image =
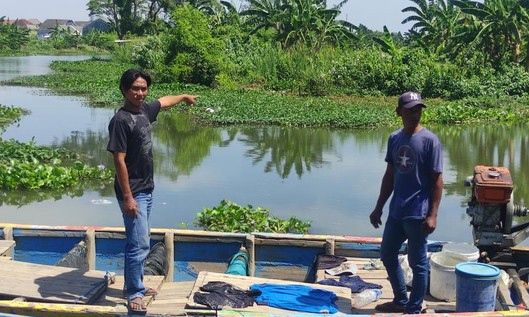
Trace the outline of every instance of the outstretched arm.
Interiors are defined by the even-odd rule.
[[[394,174],[392,166],[388,163],[384,176],[383,176],[379,195],[376,206],[370,215],[370,221],[373,226],[377,229],[382,223],[381,218],[382,214],[382,210],[389,197],[390,197],[393,191],[393,184]]]
[[[185,94],[180,95],[166,96],[165,96],[158,99],[161,105],[162,110],[163,108],[169,108],[181,102],[185,102],[189,105],[195,104],[197,96]]]

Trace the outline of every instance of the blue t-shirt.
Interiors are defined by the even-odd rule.
[[[437,136],[427,129],[423,127],[421,130],[411,135],[400,129],[392,133],[389,137],[385,161],[389,163],[393,168],[394,176],[394,184],[393,193],[389,209],[389,215],[396,219],[402,219],[406,218],[417,219],[424,219],[428,211],[433,187],[433,176],[438,173],[442,173],[443,165],[442,146]]]
[[[260,284],[252,284],[249,291],[260,293],[255,299],[256,303],[262,305],[266,305],[272,307],[297,311],[324,314],[333,314],[337,312],[338,308],[335,303],[338,299],[337,295],[333,292],[304,285],[298,284],[281,284],[264,283]]]

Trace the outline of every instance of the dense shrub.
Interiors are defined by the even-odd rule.
[[[156,75],[164,71],[164,67],[165,51],[167,47],[161,37],[155,36],[148,36],[146,41],[138,45],[135,45],[132,50],[132,62],[137,65],[146,70],[150,71],[152,75]]]
[[[213,37],[208,25],[208,18],[201,12],[189,5],[183,5],[176,8],[172,13],[172,20],[175,26],[168,31],[168,49],[165,58],[165,62],[168,67],[167,71],[171,80],[177,78],[180,82],[200,84],[211,86],[215,84],[216,76],[220,73],[222,54],[224,49],[222,41]]]
[[[81,43],[94,47],[110,51],[114,50],[116,46],[115,39],[116,41],[117,37],[114,33],[108,33],[96,31],[87,33],[81,37]]]

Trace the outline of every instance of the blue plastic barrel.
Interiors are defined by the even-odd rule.
[[[496,301],[497,283],[500,273],[499,269],[491,265],[482,263],[470,262],[465,262],[455,265],[456,281],[456,312],[469,312],[494,311]]]

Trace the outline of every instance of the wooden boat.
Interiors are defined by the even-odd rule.
[[[209,281],[220,280],[245,288],[254,283],[268,282],[281,283],[309,283],[313,287],[328,289],[338,294],[339,313],[333,316],[366,315],[375,314],[374,305],[392,299],[392,293],[385,269],[368,270],[366,265],[379,256],[380,238],[325,235],[304,235],[255,233],[251,234],[225,233],[191,230],[161,229],[151,229],[152,245],[163,240],[165,260],[162,275],[145,276],[145,284],[158,290],[157,299],[147,298],[149,315],[174,316],[194,315],[203,316],[315,316],[315,314],[301,313],[259,306],[242,309],[226,309],[215,311],[194,302],[192,294],[201,286]],[[122,271],[124,240],[124,229],[116,227],[62,226],[42,226],[11,224],[0,224],[0,312],[34,316],[119,316],[128,313],[122,296],[123,276],[108,273]],[[319,280],[329,277],[323,270],[315,270],[315,260],[318,254],[340,255],[357,264],[359,276],[366,281],[383,285],[380,301],[355,310],[351,309],[351,291],[346,288],[313,284]],[[471,316],[529,316],[526,310],[520,310],[515,306],[505,285],[500,285],[497,308],[505,311],[472,313]],[[224,274],[233,255],[242,249],[248,253],[248,276],[237,276]],[[425,308],[429,315],[457,316],[462,314],[455,313],[455,303],[438,301],[427,297]],[[80,245],[84,245],[85,252],[74,268],[54,265],[78,250]],[[523,304],[529,304],[529,295],[520,281],[515,283],[513,288]],[[440,243],[431,243],[431,251],[440,251]]]

